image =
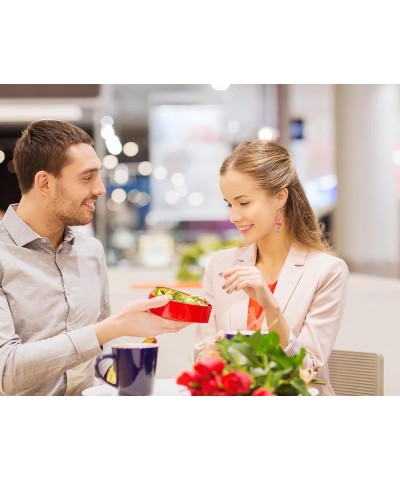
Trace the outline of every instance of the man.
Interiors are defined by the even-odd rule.
[[[87,224],[92,220],[97,198],[106,192],[99,174],[102,165],[93,148],[93,141],[82,129],[65,122],[47,120],[30,123],[16,144],[14,155],[14,163],[22,194],[21,203],[10,206],[0,224],[0,395],[77,395],[94,382],[94,361],[96,356],[102,353],[102,344],[121,336],[153,337],[158,334],[178,331],[188,324],[164,319],[150,313],[148,309],[166,304],[169,300],[166,296],[131,302],[115,315],[110,315],[108,285],[104,252],[100,242],[90,236],[71,230],[70,226]]]

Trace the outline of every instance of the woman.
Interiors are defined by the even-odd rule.
[[[275,331],[279,336],[282,347],[288,355],[296,355],[303,346],[307,352],[303,366],[314,369],[318,378],[326,383],[318,388],[323,395],[335,395],[329,381],[328,360],[333,348],[343,314],[348,275],[348,269],[344,261],[336,257],[323,236],[323,232],[308,201],[289,154],[285,148],[278,144],[261,140],[242,142],[223,163],[220,169],[220,188],[229,209],[229,219],[240,230],[246,246],[219,251],[213,255],[206,269],[203,287],[207,299],[214,307],[209,323],[198,327],[196,335],[195,357],[199,359],[206,355],[208,347],[220,336],[220,330],[258,330]]]

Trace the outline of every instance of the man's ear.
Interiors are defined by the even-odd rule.
[[[47,196],[50,190],[50,184],[52,180],[53,177],[47,172],[42,170],[42,171],[37,172],[34,179],[34,188],[42,195]]]
[[[287,201],[288,195],[288,189],[286,188],[281,189],[276,195],[277,203],[277,208],[280,209],[284,207]]]

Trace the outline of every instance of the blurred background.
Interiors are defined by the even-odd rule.
[[[94,137],[96,150],[104,165],[103,176],[108,194],[99,201],[93,229],[105,248],[109,265],[143,265],[149,267],[176,266],[184,244],[200,245],[235,240],[237,234],[228,221],[226,208],[218,189],[218,168],[224,158],[243,140],[258,138],[275,140],[286,146],[291,153],[311,203],[339,252],[355,271],[399,277],[398,193],[400,161],[400,139],[398,86],[384,85],[231,85],[37,85],[0,85],[0,211],[20,199],[20,193],[12,162],[12,154],[16,139],[29,121],[44,118],[62,119],[77,124]],[[198,279],[201,271],[178,271],[181,278]]]
[[[385,353],[385,392],[400,390],[393,380],[398,374],[394,367],[399,355],[389,341],[389,337],[400,333],[396,315],[399,310],[400,244],[399,211],[400,159],[400,85],[269,84],[223,85],[148,84],[144,85],[68,84],[1,84],[0,89],[0,213],[21,197],[12,161],[13,148],[24,127],[32,120],[48,118],[70,121],[87,131],[95,140],[95,148],[104,166],[102,174],[108,194],[97,200],[94,223],[82,229],[102,241],[107,255],[113,310],[132,298],[146,296],[151,286],[168,284],[199,293],[204,268],[212,251],[235,243],[240,238],[227,219],[227,210],[218,188],[220,162],[242,141],[257,138],[275,140],[287,147],[291,154],[312,206],[339,254],[348,263],[351,273],[350,290],[344,323],[336,347],[356,350],[377,351]],[[188,364],[193,332],[177,334],[185,348],[171,348],[158,375],[171,377]]]

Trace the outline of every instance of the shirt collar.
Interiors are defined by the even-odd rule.
[[[8,208],[2,220],[4,226],[16,244],[17,245],[22,247],[38,239],[42,238],[25,223],[19,216],[16,211],[18,204],[11,204]],[[66,227],[64,233],[64,242],[69,242],[73,245],[75,237],[70,227]]]

